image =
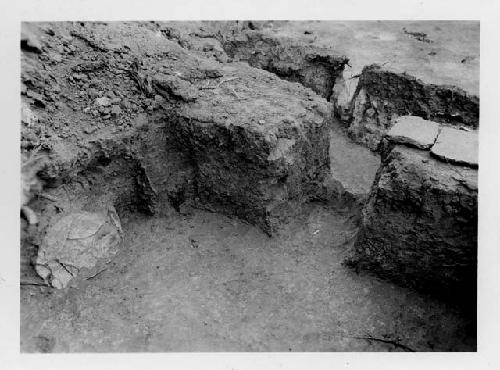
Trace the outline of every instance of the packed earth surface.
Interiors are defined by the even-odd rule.
[[[479,22],[343,22],[227,21],[223,22],[67,22],[23,23],[21,35],[21,348],[22,352],[306,351],[476,351],[477,196],[479,104]]]

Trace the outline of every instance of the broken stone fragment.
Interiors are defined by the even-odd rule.
[[[22,104],[21,109],[21,122],[25,124],[29,127],[33,126],[38,120],[37,116],[36,116],[28,106],[24,104]]]
[[[95,99],[95,104],[101,107],[107,107],[111,105],[111,100],[107,97],[100,97]]]
[[[412,146],[422,149],[429,149],[434,143],[439,131],[439,124],[435,122],[422,119],[421,117],[415,116],[404,116],[397,119],[394,125],[387,134],[388,139],[394,143]]]
[[[197,94],[196,89],[188,82],[178,77],[169,75],[159,74],[155,76],[153,82],[153,86],[157,93],[167,99],[173,98],[182,100],[186,102],[191,102],[196,100]]]
[[[118,115],[122,112],[120,107],[117,105],[112,105],[111,110],[111,114],[114,115]]]
[[[105,211],[99,212],[87,212],[83,211],[65,214],[48,228],[43,242],[38,252],[35,268],[39,275],[57,289],[65,288],[76,275],[85,275],[82,270],[91,271],[101,261],[109,260],[117,253],[123,234],[119,218],[113,206]]]
[[[477,131],[469,132],[448,127],[443,127],[434,145],[431,150],[432,155],[444,161],[457,164],[467,165],[473,167],[478,167],[478,136]]]

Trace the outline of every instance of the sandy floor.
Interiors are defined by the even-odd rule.
[[[341,265],[355,227],[347,214],[333,212],[320,205],[311,205],[304,215],[287,226],[279,237],[270,238],[254,227],[232,218],[197,210],[188,210],[184,215],[175,213],[166,218],[147,218],[135,215],[123,220],[126,239],[123,250],[107,269],[93,279],[61,291],[35,286],[24,286],[21,291],[21,348],[23,352],[87,351],[92,352],[125,351],[391,351],[411,349],[421,351],[474,350],[475,338],[467,333],[467,321],[451,308],[415,293],[369,276],[359,275]],[[359,338],[373,336],[386,342]]]

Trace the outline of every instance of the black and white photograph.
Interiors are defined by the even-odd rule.
[[[480,68],[483,32],[481,19],[339,19],[332,13],[330,19],[213,18],[177,19],[160,12],[154,18],[45,18],[19,21],[19,92],[18,148],[20,181],[19,256],[19,354],[224,353],[454,352],[478,353],[478,290],[479,220],[478,183],[480,144]]]

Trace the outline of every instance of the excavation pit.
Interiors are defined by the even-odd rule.
[[[460,161],[440,159],[443,142],[450,153],[449,134],[440,141],[438,132],[473,130],[478,127],[478,99],[471,94],[372,66],[360,70],[358,88],[352,95],[342,90],[349,57],[297,37],[283,38],[281,34],[287,25],[231,22],[193,23],[158,22],[64,23],[30,24],[30,41],[22,44],[22,150],[24,155],[48,159],[39,169],[31,169],[21,223],[21,351],[26,352],[307,351],[475,351],[475,276],[477,245],[477,158]],[[55,267],[37,256],[54,239],[59,247],[91,254],[109,234],[94,217],[115,209],[121,243],[116,253],[92,266],[71,266],[51,255],[58,269],[66,269],[64,285],[44,269],[43,278],[34,270],[38,261]],[[397,132],[391,141],[390,127],[409,114],[434,121],[431,125],[437,136],[415,150],[414,133]],[[432,285],[447,289],[468,285],[466,296],[445,297]],[[425,242],[427,248],[442,251],[435,260],[432,253],[412,253]],[[73,220],[82,214],[85,222],[64,229],[64,220]],[[412,86],[408,99],[401,101],[399,90],[408,83]],[[406,104],[416,95],[429,105]],[[339,96],[350,97],[344,106]],[[291,24],[294,32],[304,25]],[[57,238],[46,238],[55,231]]]

